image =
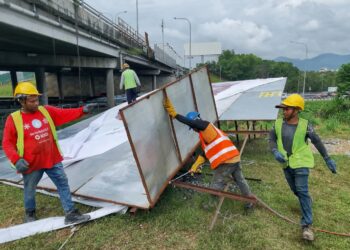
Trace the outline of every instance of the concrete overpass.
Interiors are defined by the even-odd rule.
[[[38,89],[43,93],[43,103],[47,103],[49,96],[56,96],[61,99],[70,96],[92,96],[107,95],[108,106],[114,106],[114,95],[122,92],[118,89],[121,64],[126,61],[138,74],[143,85],[143,91],[148,91],[173,79],[178,69],[175,60],[159,49],[153,50],[149,45],[147,35],[143,36],[139,34],[119,17],[118,23],[115,23],[82,1],[76,0],[62,0],[58,1],[44,0],[0,0],[0,71],[10,71],[14,88],[17,82],[16,71],[30,71],[35,72]]]

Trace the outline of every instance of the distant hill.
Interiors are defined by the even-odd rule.
[[[303,70],[306,68],[307,71],[318,71],[323,68],[326,68],[330,70],[336,70],[343,64],[350,63],[350,55],[339,55],[330,53],[326,53],[306,60],[294,59],[286,57],[279,57],[275,59],[274,60],[274,61],[283,62],[289,62],[301,70]]]

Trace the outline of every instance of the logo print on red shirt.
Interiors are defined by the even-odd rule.
[[[36,119],[32,120],[32,125],[33,127],[38,129],[39,128],[42,126],[42,122],[40,120]]]

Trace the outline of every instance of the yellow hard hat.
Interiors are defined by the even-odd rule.
[[[297,94],[292,94],[287,97],[287,98],[283,100],[281,104],[274,106],[277,108],[292,107],[296,107],[302,109],[300,110],[304,110],[305,103],[304,99],[301,95]]]
[[[123,69],[128,68],[129,68],[129,64],[125,63],[122,65],[122,67]]]
[[[18,95],[42,95],[38,92],[37,88],[31,83],[29,82],[22,82],[18,83],[15,89],[14,93],[14,97],[16,97]]]

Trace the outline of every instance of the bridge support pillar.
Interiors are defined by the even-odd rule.
[[[152,90],[155,90],[157,87],[157,79],[156,75],[153,75],[152,78]]]
[[[115,101],[114,97],[115,93],[113,77],[113,69],[107,69],[106,76],[106,80],[107,104],[109,108],[114,107],[115,105]]]
[[[58,88],[59,100],[63,100],[64,99],[64,95],[62,85],[62,75],[61,71],[57,71],[57,78]]]
[[[41,94],[40,100],[42,105],[48,105],[47,85],[45,77],[45,69],[41,67],[39,68],[37,68],[35,72],[35,76],[38,90],[42,95]]]
[[[15,90],[15,86],[16,88],[18,81],[17,76],[16,72],[17,73],[15,70],[11,70],[13,71],[10,71],[12,86],[13,91]]]
[[[91,97],[95,96],[95,86],[94,73],[92,70],[90,73],[90,77],[89,92]]]

